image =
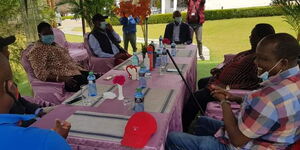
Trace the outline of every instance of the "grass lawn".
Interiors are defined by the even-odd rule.
[[[286,32],[295,35],[295,32],[291,28],[284,20],[281,16],[277,16],[273,17],[262,17],[248,18],[230,19],[222,20],[206,21],[203,27],[203,44],[210,49],[211,61],[198,61],[198,78],[203,77],[209,76],[209,70],[219,63],[223,61],[223,55],[226,54],[232,53],[234,54],[246,50],[250,48],[249,40],[249,36],[253,27],[259,23],[269,23],[274,27],[276,32]],[[149,39],[157,39],[161,35],[163,35],[166,24],[150,24],[149,27]],[[114,26],[115,31],[122,36],[122,26]],[[138,26],[137,36],[142,38],[142,32],[140,26]],[[73,36],[67,35],[67,39],[71,41],[76,40],[77,41],[79,37],[73,38]],[[74,28],[73,31],[81,32],[81,28]],[[195,36],[193,42],[196,43]],[[88,27],[87,29],[88,33],[90,30]]]

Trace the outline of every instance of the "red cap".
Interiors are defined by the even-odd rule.
[[[125,128],[125,132],[122,140],[121,143],[123,146],[127,146],[135,148],[143,148],[147,143],[151,136],[156,132],[157,128],[157,126],[155,118],[150,114],[146,112],[138,112],[131,116],[131,117],[128,121]]]

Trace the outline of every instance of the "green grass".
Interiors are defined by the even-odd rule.
[[[281,16],[277,16],[273,17],[262,17],[248,18],[230,19],[222,20],[206,21],[203,27],[203,44],[210,49],[211,61],[198,61],[198,77],[204,77],[209,76],[209,70],[219,63],[223,61],[224,54],[235,54],[242,51],[250,49],[249,38],[251,31],[256,24],[261,23],[269,23],[274,27],[276,32],[285,32],[290,34],[295,35],[295,33],[291,28],[284,20]],[[149,39],[157,39],[161,35],[163,35],[165,28],[166,24],[150,24],[149,27]],[[122,36],[122,26],[114,26],[115,31]],[[142,37],[141,26],[137,26],[137,37]],[[81,28],[74,28],[73,31],[81,32]],[[193,42],[196,43],[195,36]],[[88,33],[90,30],[88,27],[87,29]],[[71,38],[67,40],[72,40]]]

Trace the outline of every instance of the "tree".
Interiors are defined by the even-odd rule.
[[[74,18],[78,18],[82,17],[87,20],[86,21],[91,29],[93,28],[92,17],[97,13],[101,13],[99,14],[110,16],[114,16],[113,12],[112,11],[115,5],[114,4],[114,0],[83,0],[82,7],[81,9],[80,0],[62,0],[56,4],[58,5],[56,6],[69,5],[70,11],[70,12],[74,14]]]
[[[283,11],[285,20],[287,23],[291,25],[292,29],[296,32],[298,42],[299,40],[300,42],[300,0],[273,0],[273,6],[280,8]]]

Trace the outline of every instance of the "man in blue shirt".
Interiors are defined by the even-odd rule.
[[[131,45],[133,49],[133,52],[136,52],[137,48],[136,47],[136,32],[137,32],[136,28],[136,24],[138,24],[139,20],[138,18],[135,18],[130,15],[129,17],[125,17],[120,18],[120,22],[123,26],[123,34],[124,48],[127,52],[128,50],[128,43],[130,42]]]
[[[64,122],[57,120],[56,122],[56,126],[54,129],[54,131],[41,129],[31,127],[25,128],[18,126],[24,121],[29,120],[35,118],[35,115],[25,115],[9,114],[10,109],[14,106],[17,100],[17,89],[12,79],[12,74],[8,60],[3,54],[0,54],[0,116],[0,149],[7,150],[18,150],[22,149],[39,150],[69,150],[71,149],[63,137],[66,138],[71,127],[70,123]],[[8,45],[12,43],[7,43]]]

